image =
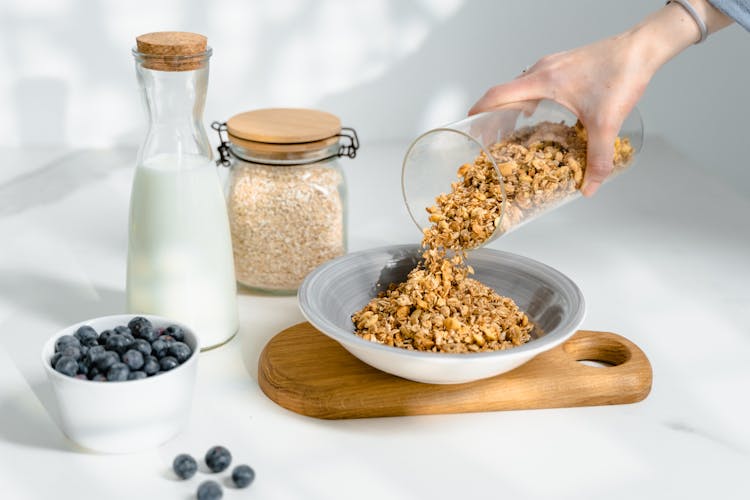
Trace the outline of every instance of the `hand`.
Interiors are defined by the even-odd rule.
[[[628,40],[622,36],[598,42],[581,48],[544,57],[518,78],[510,82],[492,88],[472,107],[469,114],[485,111],[502,104],[522,100],[551,99],[565,106],[577,115],[587,130],[588,138],[587,166],[582,187],[583,194],[590,197],[611,171],[615,139],[624,120],[642,94],[653,73],[634,53]]]
[[[489,89],[485,94],[469,111],[470,115],[508,103],[527,100],[550,99],[564,105],[577,115],[586,128],[588,136],[587,165],[581,191],[586,196],[592,196],[612,170],[615,139],[623,122],[643,93],[656,70],[673,56],[696,41],[700,34],[696,24],[679,5],[670,4],[627,32],[580,48],[544,57],[516,79]]]

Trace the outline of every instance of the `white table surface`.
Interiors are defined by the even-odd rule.
[[[249,463],[258,473],[250,490],[225,492],[224,499],[517,499],[750,498],[750,335],[747,318],[750,302],[750,201],[722,183],[720,165],[698,166],[657,137],[650,137],[635,169],[606,186],[594,200],[579,200],[493,243],[493,247],[521,253],[560,269],[582,286],[589,308],[584,328],[617,331],[640,345],[650,358],[654,373],[653,389],[648,399],[635,405],[325,422],[300,416],[275,405],[258,389],[256,371],[260,349],[275,333],[302,320],[295,298],[240,294],[241,335],[225,347],[201,355],[197,391],[189,428],[170,443],[149,452],[118,456],[89,454],[76,449],[60,432],[47,410],[51,397],[37,356],[43,341],[62,326],[94,316],[123,311],[128,198],[135,150],[126,148],[106,151],[2,150],[3,167],[0,171],[0,499],[189,499],[206,474],[180,483],[168,473],[173,456],[184,451],[200,457],[210,445],[225,444],[238,462]],[[365,144],[357,160],[344,162],[350,189],[350,250],[416,241],[419,237],[400,199],[400,160],[407,143]]]

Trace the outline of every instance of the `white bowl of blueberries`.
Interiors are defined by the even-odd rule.
[[[184,325],[156,316],[113,315],[89,320],[67,327],[53,336],[42,349],[42,361],[57,400],[62,430],[69,439],[81,446],[94,451],[110,453],[126,453],[158,446],[175,436],[187,423],[191,406],[200,346],[196,335]]]

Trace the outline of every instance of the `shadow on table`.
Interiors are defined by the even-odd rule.
[[[30,398],[28,394],[19,393],[6,399],[0,400],[0,439],[20,445],[37,448],[54,449],[65,451],[72,451],[75,447],[65,437],[56,425],[51,425],[53,422],[57,424],[57,410],[49,384],[45,382],[32,386],[33,392],[46,407],[49,417],[33,407],[37,402]]]
[[[57,404],[41,364],[40,355],[44,343],[60,329],[67,325],[94,317],[122,312],[124,305],[124,292],[96,285],[83,285],[62,279],[27,271],[0,271],[0,296],[18,312],[0,325],[0,347],[4,348],[47,414],[32,406],[37,403],[28,392],[16,394],[0,401],[0,438],[20,444],[36,447],[70,449],[74,447],[50,422],[59,423]]]
[[[107,287],[81,284],[50,276],[28,271],[12,271],[0,271],[0,296],[23,311],[60,324],[61,327],[97,316],[123,313],[125,306],[125,292]],[[49,336],[55,332],[49,332]]]
[[[74,151],[51,161],[39,168],[0,184],[0,217],[18,214],[23,211],[57,202],[96,179],[110,175],[114,169],[131,168],[137,151],[130,147],[118,147],[110,149],[94,150],[89,149]]]

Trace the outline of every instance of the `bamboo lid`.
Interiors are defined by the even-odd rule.
[[[235,115],[227,121],[227,130],[231,140],[236,140],[253,143],[263,143],[277,145],[299,145],[313,143],[330,144],[330,139],[335,138],[341,131],[341,121],[336,115],[317,110],[297,108],[270,108],[251,111]],[[295,149],[287,147],[282,149]]]
[[[144,58],[144,66],[150,69],[166,71],[185,71],[198,69],[204,65],[206,57],[210,54],[207,44],[207,38],[201,34],[186,32],[154,32],[141,35],[136,38],[136,46],[138,55]]]

